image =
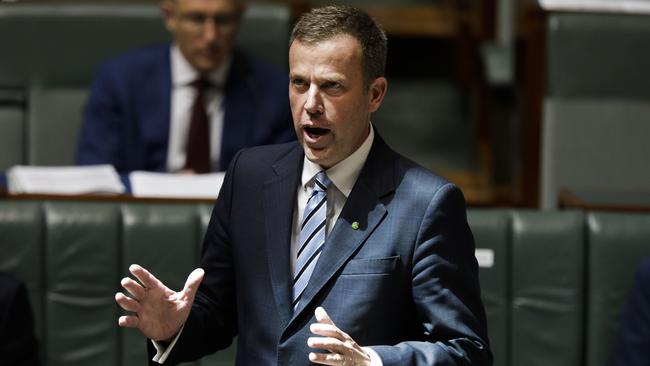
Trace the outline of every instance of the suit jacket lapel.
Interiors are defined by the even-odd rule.
[[[365,243],[366,239],[383,220],[387,213],[387,210],[381,199],[394,191],[393,164],[394,159],[390,150],[377,133],[372,149],[357,181],[333,229],[325,242],[325,246],[303,295],[303,299],[292,319],[296,319],[305,309],[313,309],[309,305],[326,283],[333,278],[350,258],[354,256],[360,246]],[[354,229],[351,224],[358,222],[358,228]]]
[[[290,263],[290,252],[291,234],[296,196],[296,192],[299,182],[303,156],[301,146],[297,143],[294,149],[273,166],[275,175],[264,184],[264,216],[266,224],[266,246],[270,276],[275,300],[283,324],[287,324],[291,316],[291,291],[292,277]]]

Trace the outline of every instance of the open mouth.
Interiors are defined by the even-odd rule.
[[[316,137],[321,136],[327,134],[330,130],[328,129],[312,127],[305,127],[305,130],[310,137]]]

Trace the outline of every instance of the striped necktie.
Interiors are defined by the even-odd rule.
[[[321,254],[326,235],[327,189],[332,183],[324,171],[320,171],[315,177],[314,182],[314,188],[305,208],[299,238],[300,245],[298,250],[296,262],[294,268],[294,275],[292,292],[293,310],[297,309],[302,295],[306,287],[320,255]]]

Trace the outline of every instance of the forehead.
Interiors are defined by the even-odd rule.
[[[176,4],[178,10],[183,11],[203,11],[207,12],[226,11],[230,11],[236,9],[237,5],[237,0],[173,0]]]
[[[303,73],[315,68],[319,70],[327,70],[341,72],[361,73],[361,48],[359,42],[353,37],[349,35],[339,35],[329,39],[313,43],[305,43],[295,39],[292,44],[289,53],[289,64],[291,73]]]

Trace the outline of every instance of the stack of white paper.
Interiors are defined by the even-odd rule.
[[[619,0],[615,1],[609,0],[539,0],[539,3],[542,8],[549,11],[584,11],[603,12],[626,13],[631,13],[646,14],[650,13],[650,2],[646,0]]]
[[[189,174],[179,174],[157,173],[141,171],[131,172],[129,176],[132,194],[137,197],[187,198],[204,198],[213,199],[217,197],[224,179],[225,173],[217,173],[193,175]]]
[[[9,192],[13,194],[23,193],[38,194],[119,194],[124,192],[125,188],[118,174],[112,165],[96,165],[92,166],[75,166],[53,167],[29,166],[14,166],[7,172],[8,188]]]

